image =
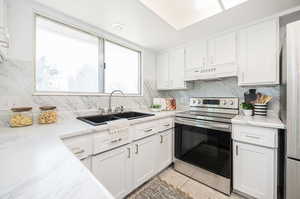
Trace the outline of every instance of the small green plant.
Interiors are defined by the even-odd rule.
[[[252,104],[246,103],[245,102],[241,104],[241,108],[245,110],[252,110],[254,107]]]
[[[161,107],[162,106],[158,104],[154,104],[150,106],[150,108],[155,109],[160,109]]]

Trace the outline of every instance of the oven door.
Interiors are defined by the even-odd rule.
[[[232,146],[231,139],[231,124],[199,120],[185,118],[181,118],[177,117],[175,121],[175,155],[176,159],[178,159],[211,172],[217,174],[226,178],[231,178],[231,166],[232,162],[231,157],[231,150]]]

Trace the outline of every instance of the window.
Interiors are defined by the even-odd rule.
[[[140,52],[132,50],[109,41],[105,41],[104,45],[105,59],[105,92],[109,93],[114,90],[120,89],[125,93],[134,94],[138,94],[140,89],[139,86],[140,79],[139,78],[140,68]]]
[[[141,66],[140,62],[141,54],[139,51],[132,50],[88,33],[40,16],[36,16],[36,83],[35,88],[38,93],[57,93],[94,94],[109,93],[113,90],[122,90],[125,94],[141,95],[141,78],[140,74]],[[106,63],[104,68],[104,58]]]

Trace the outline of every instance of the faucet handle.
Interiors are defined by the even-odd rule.
[[[124,112],[125,108],[124,110],[124,106],[118,106],[120,107],[116,107],[114,110],[114,112]]]
[[[101,114],[105,114],[105,109],[100,107],[98,109],[100,113]]]

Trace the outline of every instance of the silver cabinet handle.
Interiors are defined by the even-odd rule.
[[[160,141],[161,145],[163,142],[163,137],[164,136],[160,135],[160,139],[161,137]]]
[[[71,149],[72,153],[76,155],[84,153],[86,151],[83,149],[78,148],[75,148]]]
[[[246,137],[256,139],[260,139],[260,137],[256,136],[246,135]]]
[[[163,126],[168,127],[170,126],[170,124],[166,124]]]
[[[236,156],[238,156],[238,151],[239,153],[238,149],[238,145],[236,145]]]
[[[122,138],[117,138],[119,139],[112,140],[111,143],[114,143],[122,141]]]
[[[146,129],[148,130],[144,130],[144,132],[150,132],[154,129]]]
[[[128,158],[132,157],[131,156],[131,150],[128,146],[127,151],[128,149]]]
[[[138,144],[134,145],[136,146],[136,152],[134,153],[138,154],[139,150],[138,146],[139,148]]]

